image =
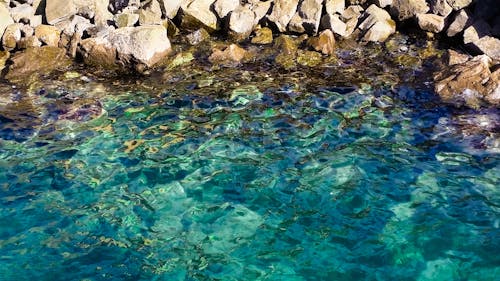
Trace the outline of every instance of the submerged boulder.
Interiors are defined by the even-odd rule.
[[[434,77],[436,93],[440,96],[443,101],[458,105],[466,105],[470,107],[476,108],[486,103],[492,104],[496,106],[500,105],[500,68],[493,67],[491,59],[485,55],[480,55],[461,63],[457,63],[446,67],[442,70],[436,73]]]
[[[60,69],[67,67],[71,64],[71,60],[66,55],[65,49],[49,46],[44,46],[39,48],[29,48],[24,51],[14,54],[10,60],[12,64],[8,67],[8,71],[5,78],[12,82],[19,82],[28,79],[33,75],[38,75],[52,72],[53,70]]]

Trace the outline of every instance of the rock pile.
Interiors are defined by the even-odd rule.
[[[115,68],[127,67],[141,71],[155,66],[165,58],[172,48],[169,40],[178,33],[187,34],[189,44],[197,44],[212,34],[227,36],[233,43],[248,42],[255,44],[271,44],[280,33],[313,37],[303,41],[309,48],[325,55],[333,55],[335,41],[344,38],[352,38],[368,42],[372,41],[383,42],[396,31],[396,27],[403,23],[412,23],[426,32],[440,34],[445,37],[460,38],[473,55],[487,55],[495,65],[500,58],[500,6],[495,0],[297,0],[5,0],[0,0],[0,26],[1,50],[0,69],[9,64],[10,53],[34,47],[50,46],[65,49],[69,57],[80,57],[86,64]]]

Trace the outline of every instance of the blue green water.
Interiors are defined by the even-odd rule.
[[[14,118],[2,115],[0,134],[0,280],[500,280],[500,158],[497,149],[487,149],[488,135],[469,141],[458,135],[449,134],[450,109],[417,101],[431,98],[431,94],[403,89],[391,91],[350,88],[320,88],[307,92],[290,85],[266,89],[250,84],[215,95],[206,95],[194,89],[162,93],[126,92],[102,98],[103,115],[93,120],[82,113],[75,119],[53,105],[62,93],[41,91],[38,98],[45,106],[35,118],[27,113],[21,118],[33,123],[17,125]]]

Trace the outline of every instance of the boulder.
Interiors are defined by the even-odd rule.
[[[296,12],[292,18],[289,23],[288,29],[291,31],[300,33],[317,34],[321,18],[322,11],[323,5],[323,0],[303,0],[299,6]]]
[[[22,37],[19,41],[17,45],[18,48],[22,50],[25,49],[30,48],[41,47],[42,44],[39,39],[35,36],[29,36],[25,37]]]
[[[384,7],[391,6],[393,4],[393,0],[374,0],[374,4],[381,8],[386,8]],[[442,0],[444,1],[446,0]]]
[[[272,11],[270,15],[268,15],[268,20],[275,25],[279,32],[285,32],[289,23],[296,12],[298,7],[299,0],[276,0],[273,7]]]
[[[27,80],[34,75],[38,75],[52,72],[53,70],[66,68],[71,65],[71,61],[65,54],[65,50],[56,47],[46,46],[39,48],[29,48],[24,51],[14,54],[10,60],[11,64],[5,77],[12,82],[18,82]]]
[[[156,1],[151,1],[149,5],[139,10],[139,23],[141,26],[144,25],[149,25],[160,24],[162,20],[162,11],[159,2],[155,0]]]
[[[458,52],[451,49],[449,49],[448,51],[447,49],[446,57],[447,65],[450,66],[467,62],[467,61],[472,58],[468,55],[461,53]]]
[[[455,10],[459,10],[464,8],[468,6],[472,3],[473,0],[447,0],[448,4]]]
[[[131,13],[121,13],[114,16],[114,21],[116,25],[118,28],[125,27],[131,27],[135,25],[139,20],[139,14]]]
[[[448,4],[447,0],[429,0],[430,8],[431,13],[436,14],[441,16],[446,17],[453,11],[453,8]]]
[[[17,6],[10,9],[10,14],[12,18],[15,22],[29,22],[30,18],[34,16],[35,12],[34,8],[29,4],[22,4]]]
[[[76,5],[74,5],[74,1],[62,0],[46,0],[45,16],[48,24],[51,25],[68,18],[73,15],[77,13]]]
[[[463,37],[464,39],[464,43],[467,44],[472,43],[478,40],[483,37],[491,34],[491,28],[488,23],[481,19],[476,21],[472,24],[472,25],[465,29]]]
[[[336,34],[340,36],[345,37],[347,36],[347,25],[340,19],[340,15],[336,14],[325,14],[322,19],[321,22],[321,28],[324,29],[330,29]]]
[[[10,15],[9,10],[5,4],[1,2],[0,3],[0,39],[1,39],[5,30],[10,24],[14,23],[14,22]]]
[[[86,65],[96,66],[106,68],[117,68],[116,57],[117,57],[116,48],[108,41],[107,37],[101,36],[103,37],[95,37],[82,40],[79,45],[79,51]]]
[[[218,48],[214,48],[212,53],[209,58],[209,60],[212,64],[216,64],[231,65],[240,63],[246,57],[247,51],[235,44],[231,44],[223,50]]]
[[[364,10],[361,6],[357,5],[353,5],[345,9],[341,16],[341,18],[346,25],[346,29],[344,37],[347,37],[351,35],[355,30],[358,24],[358,20]]]
[[[263,27],[255,31],[255,36],[251,39],[251,43],[256,44],[264,45],[267,44],[271,44],[273,41],[273,34],[271,29],[267,27]]]
[[[336,14],[341,14],[344,12],[345,8],[345,0],[325,0],[325,8],[326,14],[328,14],[332,15],[338,13]]]
[[[94,6],[93,4],[94,12],[94,24],[97,26],[106,26],[108,25],[108,21],[112,21],[114,17],[114,15],[108,11],[108,1],[96,0],[94,0]]]
[[[490,69],[492,61],[488,56],[481,55],[463,63],[453,65],[445,68],[434,75],[435,86],[435,90],[442,100],[446,102],[461,106],[464,105],[475,108],[479,107],[484,102],[492,103],[498,106],[500,103],[500,99],[496,98],[498,96],[499,84],[498,75],[493,75]]]
[[[466,26],[470,25],[472,23],[472,19],[468,13],[464,10],[462,10],[458,12],[449,26],[446,33],[448,37],[452,37],[456,35],[464,30]]]
[[[167,56],[166,55],[171,51],[171,45],[167,35],[166,29],[160,25],[150,25],[152,26],[129,27],[120,28],[110,32],[109,37],[111,44],[116,50],[119,61],[123,66],[130,66],[131,62],[139,72],[144,67],[151,67]]]
[[[382,42],[386,40],[389,36],[395,32],[396,23],[391,19],[389,13],[385,10],[380,8],[373,4],[367,8],[362,17],[363,19],[358,28],[364,32],[363,41],[375,41]]]
[[[500,61],[500,40],[497,38],[490,36],[485,36],[472,43],[480,52],[495,60]]]
[[[224,18],[231,12],[235,10],[239,7],[240,7],[240,1],[238,0],[216,0],[214,4],[214,9],[217,14],[220,18]]]
[[[241,41],[247,38],[251,33],[254,27],[255,21],[255,13],[251,9],[250,5],[243,5],[245,6],[240,6],[235,9],[231,14],[229,20],[229,34],[232,39],[237,41]]]
[[[202,28],[189,34],[186,37],[187,40],[190,45],[197,45],[206,40],[210,38],[210,34],[204,29]]]
[[[417,17],[418,24],[422,30],[428,31],[430,32],[437,33],[441,32],[444,28],[445,24],[445,17],[433,14],[418,14]]]
[[[323,31],[316,37],[310,38],[308,41],[309,47],[310,45],[313,49],[326,55],[332,55],[335,49],[335,39],[332,31],[328,29]]]
[[[35,28],[35,36],[43,43],[49,46],[57,47],[59,43],[61,32],[60,30],[53,26],[47,25],[40,25]]]
[[[425,0],[394,0],[391,6],[390,10],[392,15],[396,17],[398,21],[406,20],[412,18],[418,14],[426,13],[430,10]]]
[[[177,16],[177,11],[178,13],[180,8],[183,0],[166,0],[168,1],[163,1],[165,9],[165,16],[170,19],[176,18],[174,17]]]
[[[151,26],[125,27],[114,30],[106,30],[102,32],[95,37],[89,38],[81,41],[79,51],[83,58],[85,63],[106,68],[114,68],[120,65],[126,68],[134,68],[138,71],[142,71],[146,68],[152,67],[165,57],[171,50],[170,42],[168,38],[166,29],[161,25],[149,25]]]
[[[181,19],[181,27],[189,31],[194,31],[200,28],[204,28],[210,32],[214,31],[218,29],[218,23],[217,16],[211,11],[211,7],[215,0],[186,0],[182,2],[181,9],[182,14]]]
[[[2,45],[4,49],[10,51],[15,49],[19,40],[21,39],[21,35],[22,24],[20,23],[14,23],[9,25],[8,25],[5,30],[2,39]]]
[[[252,10],[255,14],[255,21],[254,25],[257,25],[268,13],[271,7],[272,1],[266,1],[264,2],[258,2],[252,5]]]

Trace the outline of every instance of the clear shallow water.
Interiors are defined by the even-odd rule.
[[[447,109],[408,101],[430,98],[428,94],[401,89],[393,101],[389,92],[350,88],[323,88],[308,94],[290,85],[262,91],[255,85],[248,85],[210,97],[195,90],[155,95],[144,93],[125,93],[104,98],[101,103],[106,113],[93,121],[81,112],[69,118],[68,112],[49,104],[64,93],[40,92],[40,99],[47,105],[33,125],[14,126],[15,119],[3,116],[0,147],[0,274],[2,280],[226,280],[494,280],[500,276],[500,188],[500,156],[493,151],[479,149],[459,138],[448,137],[442,121],[450,117]],[[23,120],[32,119],[27,112]]]

